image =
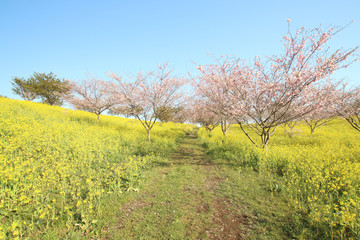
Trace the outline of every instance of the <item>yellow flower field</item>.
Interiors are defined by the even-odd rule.
[[[219,128],[215,129],[213,133],[209,134],[203,128],[199,130],[199,135],[208,146],[210,154],[218,158],[226,158],[232,165],[250,167],[262,174],[268,174],[273,181],[268,190],[282,192],[290,197],[298,212],[307,216],[313,226],[323,230],[329,237],[348,238],[352,237],[356,238],[360,236],[360,133],[355,130],[343,119],[337,119],[324,126],[316,129],[314,134],[310,135],[310,129],[303,124],[297,124],[292,131],[285,127],[279,127],[270,142],[270,146],[265,150],[255,148],[235,124],[231,128],[227,140],[225,141]]]
[[[113,194],[119,194],[123,191],[134,189],[140,178],[141,171],[153,162],[158,160],[167,155],[174,146],[176,140],[190,130],[192,126],[172,123],[156,124],[152,132],[153,138],[151,145],[147,142],[145,131],[138,121],[111,116],[101,116],[98,124],[95,114],[79,111],[74,111],[58,107],[54,107],[38,103],[0,98],[0,239],[9,238],[31,237],[34,232],[42,231],[50,226],[57,225],[69,226],[95,225],[101,212],[101,202],[104,197]]]

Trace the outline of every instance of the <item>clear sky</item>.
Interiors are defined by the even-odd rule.
[[[354,19],[355,21],[331,41],[331,46],[349,48],[360,45],[360,0],[304,0],[300,1],[280,0],[231,1],[227,0],[141,0],[125,1],[117,0],[61,0],[57,1],[45,0],[0,0],[0,94],[13,98],[19,98],[12,94],[10,81],[14,76],[27,78],[35,72],[53,72],[59,77],[74,80],[81,80],[88,73],[107,79],[106,74],[111,71],[124,75],[133,75],[140,70],[152,70],[160,63],[167,62],[174,67],[177,73],[184,75],[195,70],[194,63],[203,64],[211,63],[212,59],[207,54],[218,56],[225,54],[233,55],[250,61],[256,56],[268,56],[280,53],[282,48],[281,37],[287,33],[288,27],[286,20],[291,18],[291,29],[295,30],[302,26],[310,28],[333,25],[345,25]],[[352,84],[360,85],[360,61],[348,68],[335,74],[335,78],[344,78]]]

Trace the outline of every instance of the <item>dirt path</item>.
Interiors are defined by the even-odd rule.
[[[224,166],[212,163],[205,154],[205,150],[193,132],[183,139],[176,150],[168,161],[162,162],[146,173],[142,184],[139,188],[139,192],[131,192],[120,208],[112,226],[105,230],[104,239],[243,239],[253,238],[253,233],[257,232],[266,239],[278,239],[276,238],[267,238],[265,234],[269,234],[274,230],[265,228],[253,229],[254,221],[267,222],[275,216],[272,212],[261,208],[271,209],[274,205],[274,199],[266,199],[269,193],[259,194],[259,182],[254,175],[248,176]],[[256,208],[264,212],[257,212]]]
[[[212,164],[206,156],[204,147],[200,145],[199,141],[194,133],[182,143],[172,157],[175,164],[186,164],[195,168],[198,173],[194,177],[200,177],[205,184],[201,186],[203,191],[209,193],[208,198],[199,198],[200,202],[196,207],[196,212],[200,213],[205,212],[211,212],[210,227],[206,226],[205,227],[200,235],[206,235],[207,238],[212,239],[241,239],[245,236],[246,232],[244,229],[240,230],[239,226],[248,225],[246,216],[236,214],[232,209],[231,203],[224,197],[220,197],[216,193],[219,189],[219,183],[223,182],[224,178],[223,170],[220,166]]]

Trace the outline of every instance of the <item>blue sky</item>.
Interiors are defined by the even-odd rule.
[[[332,40],[330,46],[336,48],[343,46],[349,48],[360,45],[360,0],[296,1],[266,1],[194,0],[174,1],[168,0],[140,1],[74,0],[50,1],[0,0],[0,94],[13,98],[19,98],[11,92],[11,80],[14,76],[27,78],[35,72],[53,72],[59,77],[74,80],[80,80],[90,73],[98,77],[106,78],[106,73],[111,71],[124,75],[133,75],[140,70],[152,70],[160,63],[167,62],[174,67],[177,73],[184,75],[195,70],[194,63],[203,64],[211,63],[212,59],[207,54],[218,56],[225,54],[233,55],[250,61],[256,56],[268,56],[280,53],[282,49],[281,37],[287,33],[288,27],[286,20],[291,18],[291,29],[295,30],[302,26],[310,28],[333,25],[345,25],[351,21],[356,20]],[[336,73],[335,78],[344,78],[352,84],[360,85],[360,61],[347,68]]]

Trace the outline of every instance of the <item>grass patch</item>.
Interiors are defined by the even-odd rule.
[[[159,162],[157,166],[143,174],[144,179],[137,190],[124,193],[121,199],[110,206],[105,214],[108,218],[103,221],[101,237],[108,239],[253,239],[282,239],[297,238],[302,239],[302,229],[301,217],[295,218],[296,214],[280,191],[271,191],[271,181],[264,175],[246,168],[240,170],[229,166],[223,161],[213,161],[206,154],[204,148],[194,134],[184,138],[173,153],[170,159]]]

